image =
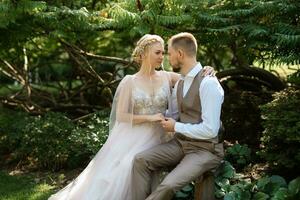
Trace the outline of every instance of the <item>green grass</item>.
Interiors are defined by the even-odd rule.
[[[45,183],[35,183],[34,178],[30,176],[26,175],[10,175],[6,172],[0,171],[0,199],[3,200],[46,200],[53,193],[53,189],[54,187],[49,185]]]

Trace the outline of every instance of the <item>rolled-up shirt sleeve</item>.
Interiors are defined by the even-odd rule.
[[[221,108],[224,98],[224,91],[216,77],[212,77],[206,76],[203,80],[200,86],[199,91],[201,103],[202,111],[202,122],[198,124],[194,124],[177,122],[175,124],[175,131],[184,135],[188,137],[199,139],[210,139],[216,137],[218,133],[221,123],[220,118],[221,112]]]

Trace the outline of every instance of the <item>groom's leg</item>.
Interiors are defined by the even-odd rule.
[[[182,160],[165,178],[162,182],[157,188],[146,200],[168,200],[173,198],[174,193],[207,171],[215,168],[220,164],[221,158],[215,155],[210,152],[203,150],[201,150],[194,153],[190,153],[186,154]]]
[[[150,194],[151,190],[151,176],[153,172],[162,168],[170,166],[175,166],[182,158],[184,154],[179,144],[174,139],[166,143],[158,145],[148,150],[142,152],[136,155],[134,161],[132,173],[132,190],[131,194],[133,200],[145,200],[148,195]]]

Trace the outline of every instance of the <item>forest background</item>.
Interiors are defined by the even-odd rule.
[[[299,89],[300,81],[300,2],[296,0],[203,0],[121,0],[117,1],[105,0],[56,0],[42,1],[20,0],[0,0],[0,195],[0,199],[45,199],[77,175],[101,147],[107,138],[109,110],[116,87],[123,76],[137,72],[137,67],[131,62],[130,57],[136,41],[143,35],[148,33],[161,35],[166,41],[171,35],[181,32],[189,32],[195,35],[199,43],[198,58],[202,64],[213,66],[226,93],[221,117],[225,127],[226,158],[216,176],[216,197],[227,199],[300,199],[300,174],[297,165],[300,160],[300,93]],[[175,195],[174,199],[193,199],[193,182]],[[164,62],[165,70],[171,70],[166,57]]]

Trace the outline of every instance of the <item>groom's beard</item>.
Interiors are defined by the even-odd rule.
[[[173,68],[173,72],[180,73],[181,68]]]
[[[183,65],[180,61],[176,61],[178,62],[172,66],[174,72],[180,73]]]

